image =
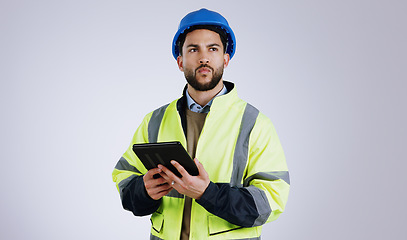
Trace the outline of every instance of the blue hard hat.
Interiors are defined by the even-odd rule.
[[[202,9],[192,12],[186,15],[181,21],[179,25],[178,30],[174,37],[172,47],[172,52],[175,59],[178,57],[180,52],[178,48],[178,40],[181,34],[182,34],[188,29],[193,26],[200,25],[210,25],[217,26],[224,30],[227,35],[227,42],[226,51],[230,56],[231,60],[235,52],[236,46],[236,40],[234,34],[227,21],[223,16],[216,12],[212,11],[202,8]]]

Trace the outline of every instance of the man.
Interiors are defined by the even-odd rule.
[[[284,211],[289,189],[289,177],[284,154],[277,135],[270,120],[249,104],[238,98],[234,84],[223,80],[223,71],[234,54],[236,45],[235,37],[225,18],[217,13],[206,9],[202,9],[185,15],[173,40],[173,54],[180,70],[184,73],[187,83],[182,97],[146,115],[143,121],[137,130],[129,147],[117,164],[113,172],[113,178],[120,193],[123,207],[137,216],[151,215],[152,225],[150,239],[260,239],[261,225],[276,219]],[[176,160],[171,162],[183,176],[180,178],[163,166],[147,171],[131,149],[134,143],[179,141],[186,148],[198,167],[199,175],[191,177]],[[155,178],[156,173],[162,177]]]

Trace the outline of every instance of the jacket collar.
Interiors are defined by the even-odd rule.
[[[224,95],[214,98],[211,107],[212,111],[213,107],[218,108],[222,107],[222,104],[226,106],[230,104],[229,102],[231,98],[237,97],[237,94],[234,83],[226,81],[223,81],[224,84],[228,92]],[[183,90],[183,92],[182,96],[177,102],[177,109],[179,112],[183,112],[187,105],[186,93],[188,84],[186,84]]]

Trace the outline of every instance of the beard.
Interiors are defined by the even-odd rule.
[[[184,74],[188,84],[196,90],[201,91],[207,91],[211,90],[216,87],[222,78],[224,69],[223,65],[215,70],[211,67],[206,64],[204,64],[196,68],[195,71],[194,71],[190,69],[184,69]],[[204,68],[203,67],[209,68],[212,72],[213,75],[211,81],[207,83],[201,83],[197,80],[196,75],[196,74],[200,68]]]

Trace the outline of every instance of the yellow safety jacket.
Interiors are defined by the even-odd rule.
[[[196,157],[202,163],[210,178],[211,182],[201,199],[197,201],[193,200],[191,211],[190,239],[260,239],[262,224],[275,220],[284,210],[287,200],[290,186],[288,171],[283,150],[275,130],[270,120],[251,105],[238,98],[234,83],[224,82],[229,92],[214,99],[207,116],[197,144]],[[174,189],[166,196],[159,200],[153,200],[147,195],[142,178],[147,171],[132,150],[132,145],[136,143],[178,141],[186,148],[184,105],[184,96],[146,115],[136,132],[129,147],[117,164],[113,172],[113,180],[116,184],[122,200],[123,207],[139,216],[152,214],[151,219],[152,225],[150,239],[180,239],[184,202],[184,196],[180,194]]]

